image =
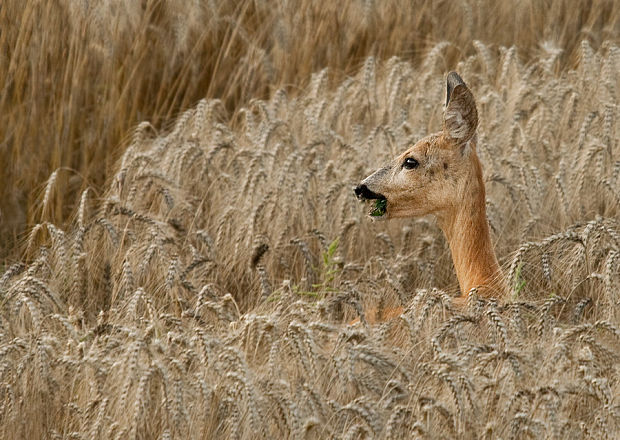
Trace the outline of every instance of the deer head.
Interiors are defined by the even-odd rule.
[[[375,219],[383,219],[405,217],[416,217],[434,213],[439,218],[449,217],[469,196],[484,197],[484,187],[477,184],[481,176],[480,166],[475,151],[475,135],[478,122],[476,105],[472,94],[458,74],[452,71],[447,78],[447,97],[442,131],[423,138],[387,164],[363,180],[355,189],[355,193],[360,200],[370,200],[374,202],[370,215]],[[470,190],[469,195],[463,192]]]

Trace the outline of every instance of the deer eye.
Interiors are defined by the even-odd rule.
[[[405,159],[402,165],[403,168],[408,169],[413,169],[419,166],[419,162],[415,159],[410,157]]]

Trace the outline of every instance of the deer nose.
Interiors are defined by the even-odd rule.
[[[356,197],[361,200],[369,197],[368,196],[372,193],[365,184],[359,184],[354,190]]]

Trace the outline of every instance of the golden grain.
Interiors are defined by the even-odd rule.
[[[39,144],[41,157],[16,180],[25,188],[16,209],[6,188],[0,191],[2,220],[20,215],[31,225],[23,261],[4,265],[0,282],[0,436],[8,438],[480,438],[546,438],[613,437],[620,429],[618,422],[620,315],[617,310],[620,269],[618,95],[617,3],[569,2],[575,16],[563,16],[568,0],[526,1],[518,14],[507,3],[482,0],[452,7],[440,2],[344,2],[341,9],[305,2],[272,6],[258,2],[143,2],[144,9],[113,0],[110,8],[60,2],[58,9],[36,1],[0,6],[0,23],[19,23],[0,35],[0,80],[6,85],[0,96],[0,159],[10,150],[10,166],[0,171],[7,188]],[[456,66],[480,102],[479,148],[487,183],[487,197],[497,253],[505,267],[514,296],[498,304],[470,292],[464,310],[451,305],[458,288],[444,239],[429,219],[372,224],[350,190],[368,170],[389,159],[423,135],[440,128],[445,72]],[[404,308],[401,318],[374,327],[366,323],[365,309]],[[361,324],[346,325],[359,315]]]

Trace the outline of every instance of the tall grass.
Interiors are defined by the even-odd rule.
[[[388,50],[361,38],[352,56],[325,52],[315,66],[291,49],[290,60],[261,90],[254,71],[227,71],[229,81],[217,75],[201,77],[217,99],[202,99],[179,114],[177,108],[196,99],[158,90],[161,106],[152,106],[153,122],[134,123],[151,89],[136,90],[137,72],[152,79],[168,77],[185,94],[184,81],[166,70],[194,60],[171,54],[158,73],[146,68],[157,61],[148,55],[134,66],[119,61],[110,72],[124,71],[127,87],[116,96],[128,132],[116,125],[126,147],[115,162],[110,149],[91,168],[110,160],[102,187],[82,169],[59,161],[37,180],[36,210],[23,240],[23,256],[0,274],[0,438],[614,438],[620,432],[620,49],[615,34],[616,6],[603,2],[581,12],[568,10],[569,2],[526,2],[522,22],[508,15],[508,2],[454,2],[421,5],[420,14],[439,12],[433,24],[421,20],[432,37],[394,48],[404,57],[388,57]],[[480,119],[478,153],[486,176],[488,217],[511,295],[499,303],[470,296],[466,309],[454,309],[451,299],[459,290],[444,236],[429,218],[371,223],[351,192],[354,184],[417,139],[441,127],[447,68],[456,68],[476,96]],[[267,41],[277,22],[305,49],[314,37],[300,31],[313,20],[325,31],[340,9],[320,20],[311,3],[283,3],[274,10],[259,2],[227,6]],[[65,12],[68,24],[100,16],[104,25],[84,29],[111,57],[125,52],[111,48],[110,35],[120,35],[142,21],[144,12],[116,8],[119,20],[109,20],[111,11],[63,9],[64,4],[27,3],[32,20]],[[408,15],[371,2],[344,6],[359,11],[334,34],[355,35],[355,26],[373,25],[374,32],[397,32],[384,21]],[[444,32],[445,43],[437,23],[487,17],[489,38],[473,40],[463,27]],[[162,26],[141,24],[151,33],[165,28],[183,7],[180,3],[143,3]],[[365,324],[364,309],[404,305],[403,317],[372,327]],[[529,28],[508,47],[509,32]],[[94,81],[88,86],[108,91],[113,85]],[[0,16],[19,9],[2,2]],[[0,118],[17,118],[19,105]],[[121,106],[133,95],[134,110]],[[37,135],[21,126],[22,138]],[[1,172],[16,173],[18,161]],[[215,82],[230,90],[217,95]],[[160,43],[177,45],[162,34]]]
[[[451,298],[458,288],[442,233],[427,219],[371,223],[353,198],[350,187],[378,164],[404,149],[413,140],[440,127],[444,88],[443,45],[438,45],[417,65],[395,57],[383,63],[368,57],[356,75],[330,85],[328,69],[314,74],[305,90],[291,95],[281,88],[269,100],[257,100],[229,115],[221,100],[203,100],[180,116],[168,132],[157,134],[148,123],[138,125],[99,205],[89,190],[80,196],[74,222],[66,229],[46,220],[29,232],[27,261],[10,266],[0,281],[0,434],[7,438],[519,438],[613,438],[620,430],[619,374],[620,322],[618,303],[620,237],[618,88],[619,46],[608,41],[596,52],[584,39],[575,68],[554,72],[557,52],[552,48],[536,62],[522,63],[515,48],[492,48],[476,42],[477,52],[461,60],[456,66],[477,97],[480,115],[480,155],[485,165],[490,223],[512,292],[501,304],[471,296],[466,310],[453,309]],[[364,325],[364,309],[404,304],[403,317],[374,327]],[[351,327],[345,322],[360,314],[362,323]]]
[[[100,196],[104,182],[127,143],[127,131],[145,119],[158,129],[203,97],[220,99],[229,112],[255,99],[265,99],[283,85],[291,92],[304,85],[311,73],[329,66],[333,74],[353,73],[368,55],[385,60],[396,54],[419,64],[428,50],[440,41],[448,44],[439,61],[444,69],[476,51],[475,40],[493,47],[515,45],[524,60],[536,59],[547,45],[563,48],[553,69],[574,64],[579,41],[587,38],[595,50],[604,40],[618,38],[618,3],[610,0],[592,2],[584,0],[523,1],[515,8],[510,1],[408,1],[380,2],[352,0],[338,3],[303,1],[270,2],[254,1],[140,1],[6,0],[0,6],[0,161],[3,165],[0,170],[0,256],[14,255],[16,239],[42,218],[64,224],[76,207],[75,202],[84,188],[91,187]],[[58,169],[47,205],[42,202],[46,179]]]

